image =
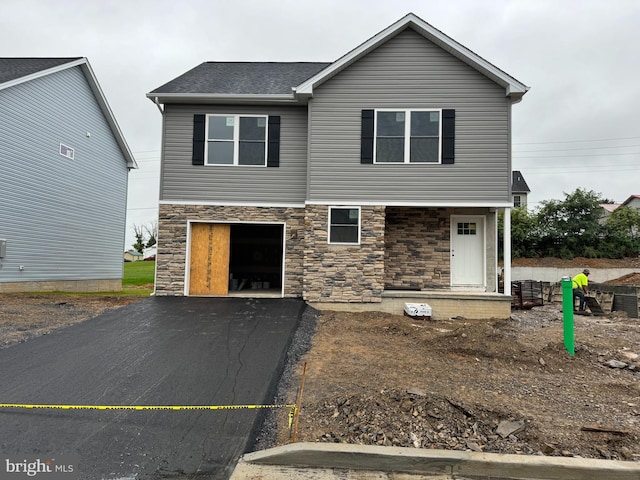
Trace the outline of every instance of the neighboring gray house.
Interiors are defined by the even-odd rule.
[[[527,206],[527,197],[530,192],[530,190],[521,172],[519,171],[512,171],[512,185],[511,189],[512,195],[513,205],[515,208]]]
[[[156,295],[269,295],[302,298],[314,305],[350,308],[357,302],[361,308],[401,312],[403,301],[429,302],[436,316],[459,315],[471,318],[509,315],[510,296],[497,293],[497,211],[511,212],[511,105],[520,101],[528,87],[411,13],[332,63],[234,63],[206,62],[147,94],[163,114]],[[505,244],[510,244],[509,228],[505,228]]]
[[[120,290],[123,270],[122,250],[124,245],[128,171],[137,166],[86,58],[0,58],[0,262],[0,292],[44,290]]]

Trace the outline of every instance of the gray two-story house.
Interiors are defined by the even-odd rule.
[[[82,57],[68,58],[0,58],[0,292],[65,290],[70,291],[113,291],[122,289],[124,243],[126,223],[128,172],[137,165],[87,59]]]
[[[402,301],[429,302],[435,318],[456,314],[468,317],[509,316],[510,296],[497,293],[497,213],[502,209],[508,214],[511,203],[511,108],[525,93],[528,87],[411,13],[332,63],[204,63],[146,95],[160,107],[163,117],[156,295],[236,295],[300,297],[315,305],[340,308],[366,308],[402,312]]]

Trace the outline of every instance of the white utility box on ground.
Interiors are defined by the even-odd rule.
[[[430,320],[432,315],[432,308],[429,304],[423,303],[404,303],[404,315],[414,318],[419,318],[423,319]]]

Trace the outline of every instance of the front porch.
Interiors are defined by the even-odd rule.
[[[427,303],[433,308],[432,320],[444,320],[457,317],[468,319],[477,320],[494,318],[499,319],[506,319],[510,317],[511,311],[511,296],[498,293],[450,291],[445,290],[402,291],[386,290],[382,293],[381,302],[371,303],[340,303],[320,302],[310,303],[311,307],[321,310],[346,311],[374,311],[403,315],[405,303]]]

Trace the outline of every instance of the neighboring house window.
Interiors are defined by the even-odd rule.
[[[513,198],[514,207],[517,208],[522,206],[521,200],[521,196],[519,195],[514,195]]]
[[[242,115],[194,114],[192,165],[233,165],[278,167],[280,154],[280,116],[252,115]]]
[[[208,115],[206,163],[210,165],[241,165],[266,166],[267,152],[266,146],[267,138],[267,116],[213,115]]]
[[[328,236],[330,244],[360,244],[360,207],[329,207],[329,234]]]
[[[361,125],[361,164],[393,164],[402,163],[453,164],[455,155],[455,110],[449,109],[383,109],[379,110],[362,110]]]

